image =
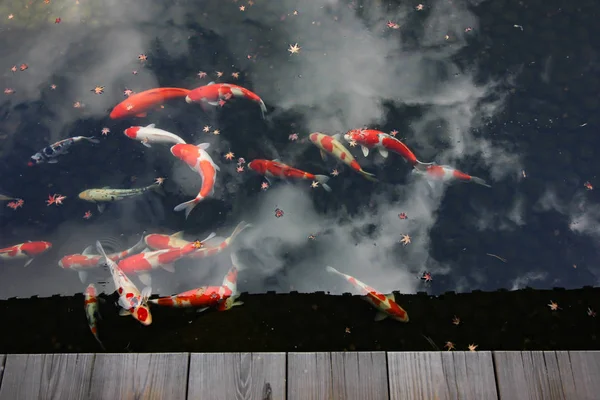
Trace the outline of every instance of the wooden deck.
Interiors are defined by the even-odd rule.
[[[183,353],[65,354],[32,355],[22,354],[0,355],[0,400],[39,399],[155,399],[160,400],[199,399],[222,400],[251,399],[261,400],[342,399],[370,400],[441,399],[598,399],[600,391],[600,352],[573,351],[543,352],[482,352],[362,352],[308,353]]]

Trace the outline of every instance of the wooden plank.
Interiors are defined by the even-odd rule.
[[[89,385],[94,357],[94,354],[11,354],[6,357],[6,362],[0,390],[0,400],[39,399],[78,399],[87,398],[89,393]]]
[[[387,360],[385,352],[333,352],[331,355],[332,377],[332,394],[334,399],[359,400],[389,400],[387,372]]]
[[[441,356],[444,373],[448,388],[450,398],[469,399],[477,400],[480,399],[498,399],[497,392],[492,355],[490,351],[464,352],[461,351],[457,352],[443,352]]]
[[[319,352],[315,353],[296,353],[292,352],[288,353],[287,368],[287,383],[288,381],[287,396],[288,400],[312,400],[333,399],[332,388],[332,380],[331,357],[330,353]]]
[[[188,385],[188,399],[230,400],[241,399],[273,400],[286,398],[286,382],[286,357],[285,353],[191,353],[190,370]]]
[[[597,399],[600,395],[600,351],[569,351],[570,362],[576,393],[568,393],[569,398],[588,399]]]
[[[442,352],[388,352],[387,356],[388,360],[388,373],[389,379],[390,399],[394,400],[417,399],[450,399],[450,393],[448,385],[445,377],[442,359]]]
[[[0,385],[1,385],[3,377],[3,375],[5,367],[5,362],[6,356],[2,354],[0,354]]]
[[[90,391],[94,399],[105,399],[109,400],[120,399],[157,399],[182,400],[186,399],[186,392],[189,357],[189,353],[160,353],[154,354],[146,353],[130,354],[97,354],[94,362],[91,380]]]

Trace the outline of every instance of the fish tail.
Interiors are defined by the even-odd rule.
[[[491,188],[491,185],[487,184],[488,183],[484,180],[480,178],[476,177],[471,177],[470,181],[477,184],[487,187]]]
[[[265,104],[262,99],[259,98],[259,103],[261,110],[263,120],[264,119],[266,119],[266,117],[267,109]]]
[[[321,185],[326,191],[331,192],[332,190],[331,188],[327,183],[330,178],[329,176],[323,175],[315,175],[315,177],[316,181],[320,183]]]
[[[102,350],[105,351],[106,351],[106,349],[102,342],[96,333],[95,335],[94,335]]]
[[[189,215],[194,208],[203,198],[202,197],[198,197],[189,201],[182,203],[178,205],[174,208],[174,211],[178,212],[184,210],[185,210],[185,218],[187,219]]]
[[[160,299],[150,299],[149,298],[148,303],[157,304],[159,304],[158,300]]]
[[[366,172],[366,171],[361,169],[359,172],[360,172],[363,177],[372,182],[379,182],[379,181],[374,174]]]
[[[100,143],[100,140],[94,138],[96,137],[93,136],[91,137],[83,137],[84,139],[93,143]]]
[[[244,221],[240,221],[232,233],[229,238],[232,240],[234,238],[238,235],[244,230],[248,228],[253,226],[253,225]]]
[[[326,268],[325,268],[327,272],[334,274],[342,275],[339,271],[334,268],[330,266],[326,266]]]

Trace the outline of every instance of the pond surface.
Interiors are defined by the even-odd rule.
[[[394,290],[407,293],[559,287],[572,288],[597,284],[599,219],[597,140],[599,93],[598,5],[593,2],[493,1],[370,2],[324,0],[304,1],[102,1],[9,1],[0,6],[0,194],[14,198],[0,202],[0,248],[40,241],[52,243],[23,268],[29,257],[0,259],[0,298],[78,294],[91,282],[111,294],[114,285],[106,267],[92,268],[83,276],[58,264],[63,257],[80,253],[100,240],[110,252],[131,248],[145,235],[182,233],[189,243],[216,233],[204,246],[219,246],[242,221],[250,223],[220,254],[199,258],[184,257],[150,272],[152,293],[168,295],[207,285],[220,285],[234,259],[240,271],[238,291],[354,292],[351,285],[325,269],[328,265],[383,292]],[[174,143],[142,143],[123,134],[127,127],[152,125],[176,135],[188,144],[210,143],[203,148],[218,167],[213,192],[195,206],[188,217],[173,208],[196,197],[205,182],[170,150]],[[267,109],[263,120],[259,102],[237,95],[212,104],[176,97],[152,105],[145,116],[108,117],[114,107],[138,93],[155,88],[197,89],[212,82],[236,84],[260,96]],[[343,138],[348,130],[369,128],[402,141],[421,162],[449,166],[485,181],[492,187],[462,182],[437,183],[393,150],[384,158],[375,147],[365,157],[359,143]],[[377,182],[373,182],[329,154],[324,160],[310,133],[341,134],[338,141]],[[158,189],[100,207],[78,196],[87,189],[143,189],[159,178],[166,178]],[[255,159],[275,160],[322,177],[304,179],[267,179],[248,166]],[[60,140],[76,136],[95,137],[99,143],[80,140],[52,162],[28,166],[31,155]],[[128,275],[141,291],[146,285],[133,272]]]

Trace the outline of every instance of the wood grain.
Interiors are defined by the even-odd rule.
[[[569,351],[568,354],[570,359],[570,363],[576,396],[568,392],[569,398],[588,399],[596,399],[600,398],[600,351]],[[564,380],[568,382],[569,376],[568,370],[566,367],[563,373],[561,369],[561,379],[564,375]]]
[[[7,356],[0,392],[0,400],[61,399],[79,399],[88,398],[90,377],[94,358],[94,354],[13,354]]]
[[[0,386],[2,381],[5,367],[5,362],[6,356],[2,354],[0,354]]]
[[[395,400],[418,399],[450,399],[450,393],[448,384],[445,378],[441,352],[388,352],[388,368],[390,399]]]
[[[332,379],[332,394],[334,399],[361,400],[385,400],[389,399],[388,387],[387,364],[387,360],[385,352],[333,352],[331,355]]]
[[[131,354],[97,354],[94,362],[90,388],[93,399],[153,399],[186,400],[187,379],[189,359],[189,353],[159,353],[155,354],[143,353]]]
[[[441,355],[444,374],[448,387],[450,398],[469,399],[477,400],[480,399],[498,399],[493,364],[492,353],[488,351],[466,352],[461,351],[457,352],[451,352],[443,352]]]
[[[191,353],[190,370],[188,385],[188,399],[231,400],[284,400],[286,396],[286,353]]]
[[[288,353],[287,368],[287,396],[288,400],[314,400],[333,399],[332,388],[332,378],[331,357],[330,353],[319,352],[317,353]]]

